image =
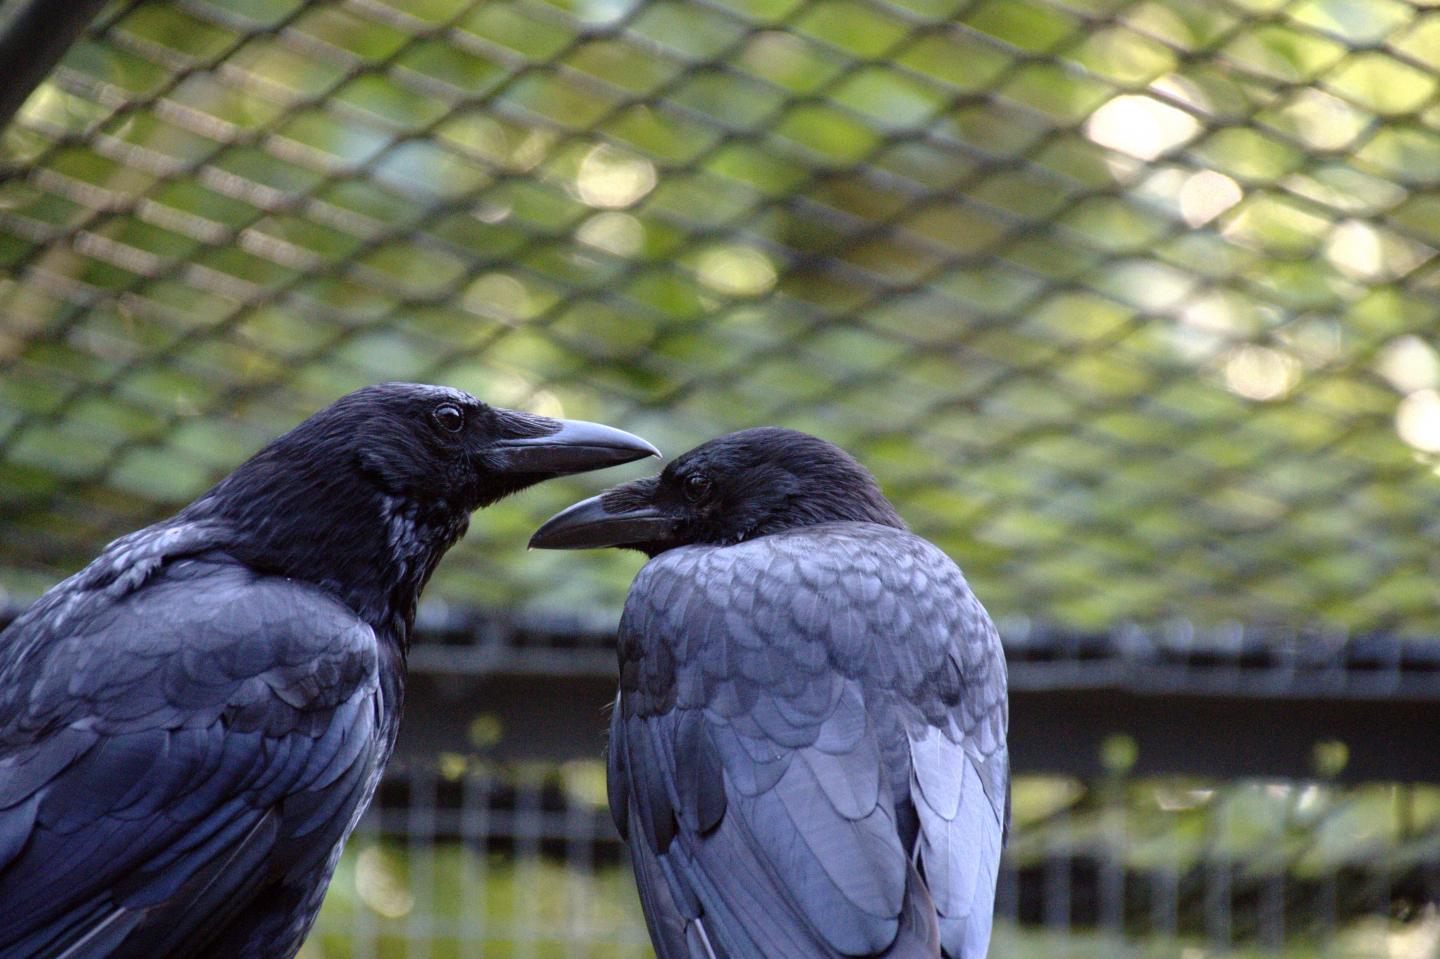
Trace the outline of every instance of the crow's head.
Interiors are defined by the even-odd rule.
[[[556,419],[488,406],[463,391],[431,385],[387,383],[358,390],[319,412],[267,446],[183,512],[181,518],[216,520],[232,532],[229,550],[250,565],[333,588],[361,605],[376,593],[389,605],[411,606],[442,554],[464,533],[470,512],[543,480],[632,461],[659,452],[636,436],[599,424]]]
[[[651,556],[679,546],[695,544],[727,545],[793,528],[837,521],[865,521],[904,529],[904,524],[871,475],[858,461],[831,443],[798,431],[770,427],[741,431],[712,440],[678,457],[661,474],[618,486],[573,506],[547,521],[533,536],[529,545],[536,548],[573,549],[611,547],[635,548]]]
[[[348,466],[356,480],[402,503],[416,503],[465,514],[547,479],[624,463],[659,453],[650,443],[628,433],[595,423],[557,419],[485,405],[466,392],[446,387],[389,382],[359,390],[316,414],[270,448],[285,460],[312,458],[323,460],[328,468]]]

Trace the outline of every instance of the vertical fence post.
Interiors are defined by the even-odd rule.
[[[44,80],[104,4],[105,0],[25,0],[0,30],[0,122],[0,132],[5,129],[36,87]]]

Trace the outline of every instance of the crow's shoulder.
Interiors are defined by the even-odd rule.
[[[5,902],[6,922],[0,930],[0,958],[74,953],[83,941],[144,943],[148,955],[198,955],[176,945],[203,934],[205,924],[247,904],[263,882],[307,883],[349,828],[368,795],[391,732],[378,666],[380,651],[374,631],[338,600],[315,586],[262,573],[235,561],[209,531],[181,526],[154,527],[116,542],[96,562],[46,595],[0,637],[0,901]]]
[[[829,523],[785,532],[725,547],[685,547],[662,554],[641,570],[628,598],[620,630],[621,684],[635,708],[656,710],[711,701],[718,685],[737,682],[766,685],[825,670],[860,679],[868,686],[891,689],[932,712],[931,721],[940,726],[955,706],[973,722],[1003,706],[1006,682],[998,633],[956,564],[937,547],[908,531],[867,523]]]
[[[0,637],[0,744],[23,742],[63,724],[82,723],[100,733],[156,726],[197,726],[219,718],[243,728],[297,720],[295,713],[323,710],[349,698],[359,685],[374,681],[377,653],[374,632],[340,601],[316,587],[281,577],[261,574],[230,559],[205,530],[181,529],[145,530],[114,543],[96,562],[45,595]]]

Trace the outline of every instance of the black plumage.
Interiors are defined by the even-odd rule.
[[[272,443],[173,518],[121,538],[78,574],[51,589],[0,636],[0,959],[97,959],[101,957],[277,959],[293,956],[312,923],[345,839],[367,804],[396,737],[403,695],[404,663],[418,597],[440,557],[465,531],[470,511],[544,478],[638,459],[655,451],[639,439],[611,428],[490,408],[459,390],[387,383],[352,393]]]
[[[537,531],[531,545],[558,549],[624,545],[652,556],[632,585],[619,630],[620,689],[612,719],[609,758],[610,803],[618,827],[628,841],[651,935],[661,959],[768,959],[877,956],[979,959],[989,944],[998,863],[1008,820],[1007,698],[1004,657],[993,624],[954,563],[937,548],[909,532],[866,469],[835,446],[793,430],[757,429],[724,436],[678,458],[659,476],[631,483],[569,508]]]

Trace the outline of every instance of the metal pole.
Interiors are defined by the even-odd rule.
[[[5,129],[32,92],[50,72],[88,24],[104,5],[105,0],[22,0],[17,10],[0,29],[0,132]]]

